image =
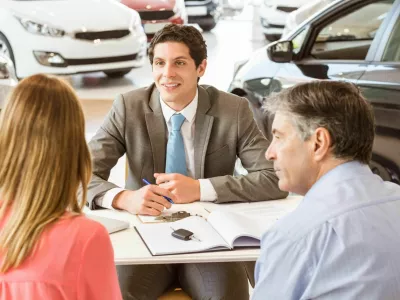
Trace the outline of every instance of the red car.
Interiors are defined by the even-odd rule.
[[[183,24],[187,24],[188,17],[186,12],[184,0],[121,0],[121,3],[138,12],[141,18],[145,33],[147,34],[148,42],[149,42],[156,32],[162,28],[168,23]]]

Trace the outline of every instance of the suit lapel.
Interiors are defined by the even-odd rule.
[[[150,139],[153,157],[154,165],[154,173],[165,173],[166,143],[166,135],[167,129],[164,117],[161,108],[159,94],[158,90],[154,87],[153,91],[150,98],[149,105],[153,111],[145,114],[146,125]]]
[[[195,179],[204,178],[204,165],[206,153],[213,123],[214,117],[206,114],[211,107],[209,95],[203,87],[199,86],[198,89],[198,95],[199,99],[196,113],[195,126],[194,153]]]

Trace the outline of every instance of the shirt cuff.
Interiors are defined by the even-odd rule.
[[[125,190],[126,189],[118,188],[114,188],[107,191],[102,200],[101,203],[95,203],[98,205],[104,208],[113,209],[111,210],[116,210],[116,209],[112,207],[112,203],[115,197],[121,192]]]
[[[217,200],[217,194],[210,180],[208,179],[199,179],[200,187],[200,201],[209,202],[213,202],[213,201]]]

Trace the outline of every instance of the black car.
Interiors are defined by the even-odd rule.
[[[270,138],[271,119],[262,113],[261,106],[269,94],[302,82],[325,79],[350,81],[357,85],[374,107],[377,126],[371,165],[371,169],[384,179],[400,184],[400,40],[400,0],[342,0],[333,3],[303,23],[289,35],[287,39],[276,42],[255,52],[249,60],[236,65],[234,78],[229,88],[230,92],[247,98],[251,104],[257,123],[264,135]]]
[[[188,23],[196,23],[205,31],[209,31],[213,29],[216,25],[220,17],[223,10],[222,6],[219,0],[185,0],[185,5],[188,17]]]

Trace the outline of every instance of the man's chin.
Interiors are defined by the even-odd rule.
[[[164,92],[160,93],[162,100],[167,103],[171,103],[175,102],[176,96],[174,93],[171,93],[163,91]]]
[[[283,181],[285,180],[279,179],[278,186],[280,190],[286,192],[290,192],[288,185]]]

